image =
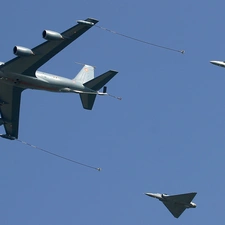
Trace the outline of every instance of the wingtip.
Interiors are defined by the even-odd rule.
[[[77,20],[78,25],[79,24],[82,24],[88,26],[94,26],[97,22],[98,24],[98,20],[90,18],[88,18],[84,20]]]
[[[94,18],[87,18],[86,21],[90,22],[95,24],[99,22],[100,21]]]
[[[117,74],[119,72],[115,70],[110,70],[110,72]]]

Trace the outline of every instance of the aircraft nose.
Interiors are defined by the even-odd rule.
[[[152,197],[152,193],[143,193],[146,195]]]
[[[210,61],[210,63],[212,63],[214,65],[218,65],[218,61]]]
[[[151,193],[145,193],[145,195],[155,198],[157,197],[157,194]]]
[[[223,67],[225,67],[225,63],[222,61],[210,61],[211,64]]]

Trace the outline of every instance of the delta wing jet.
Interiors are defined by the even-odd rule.
[[[5,63],[1,62],[0,65],[0,112],[1,116],[0,121],[0,125],[4,126],[6,134],[0,135],[1,137],[13,140],[18,138],[18,137],[20,102],[22,91],[26,89],[33,89],[50,91],[55,92],[62,92],[79,93],[83,107],[86,109],[91,110],[95,101],[96,95],[107,95],[105,86],[102,93],[98,91],[111,79],[118,73],[116,71],[110,70],[98,77],[94,78],[94,68],[91,66],[85,65],[75,78],[71,80],[66,78],[38,71],[36,70],[71,43],[96,24],[99,21],[89,18],[85,20],[78,20],[76,25],[61,33],[48,30],[44,30],[42,34],[43,38],[48,40],[32,49],[19,46],[14,46],[13,51],[17,57]]]
[[[155,193],[157,194],[151,193],[146,193],[146,195],[151,197],[156,198],[163,202],[163,203],[172,214],[175,218],[177,218],[188,208],[196,208],[196,204],[192,202],[191,202],[197,193],[193,192],[194,193],[189,193],[177,195],[171,195],[161,194]]]

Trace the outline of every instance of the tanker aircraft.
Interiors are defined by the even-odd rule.
[[[161,194],[155,193],[157,194],[151,193],[145,193],[146,195],[151,197],[156,198],[163,202],[163,203],[172,214],[175,218],[177,218],[188,208],[196,208],[196,204],[192,202],[191,202],[197,193],[195,192],[191,193],[189,193],[177,195],[173,195]]]
[[[106,91],[106,87],[103,88],[103,93],[98,91],[111,79],[118,73],[116,71],[110,70],[98,77],[94,78],[94,68],[86,64],[73,80],[55,75],[38,71],[36,70],[71,43],[96,24],[99,20],[88,18],[85,20],[78,20],[76,25],[61,33],[49,30],[44,30],[42,33],[43,38],[48,40],[32,49],[26,48],[27,47],[16,46],[13,48],[13,52],[17,57],[5,63],[1,62],[0,65],[0,112],[1,116],[0,121],[0,125],[3,125],[6,133],[0,135],[1,137],[13,140],[18,139],[20,103],[22,90],[31,89],[44,90],[54,92],[62,92],[79,93],[82,102],[83,108],[91,110],[95,101],[96,95],[109,95]]]

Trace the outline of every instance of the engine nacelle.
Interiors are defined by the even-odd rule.
[[[15,46],[13,49],[13,53],[18,56],[28,56],[35,55],[31,49],[20,46]]]
[[[44,30],[42,33],[42,37],[47,40],[62,40],[63,38],[63,36],[59,33],[54,31],[48,30]]]

